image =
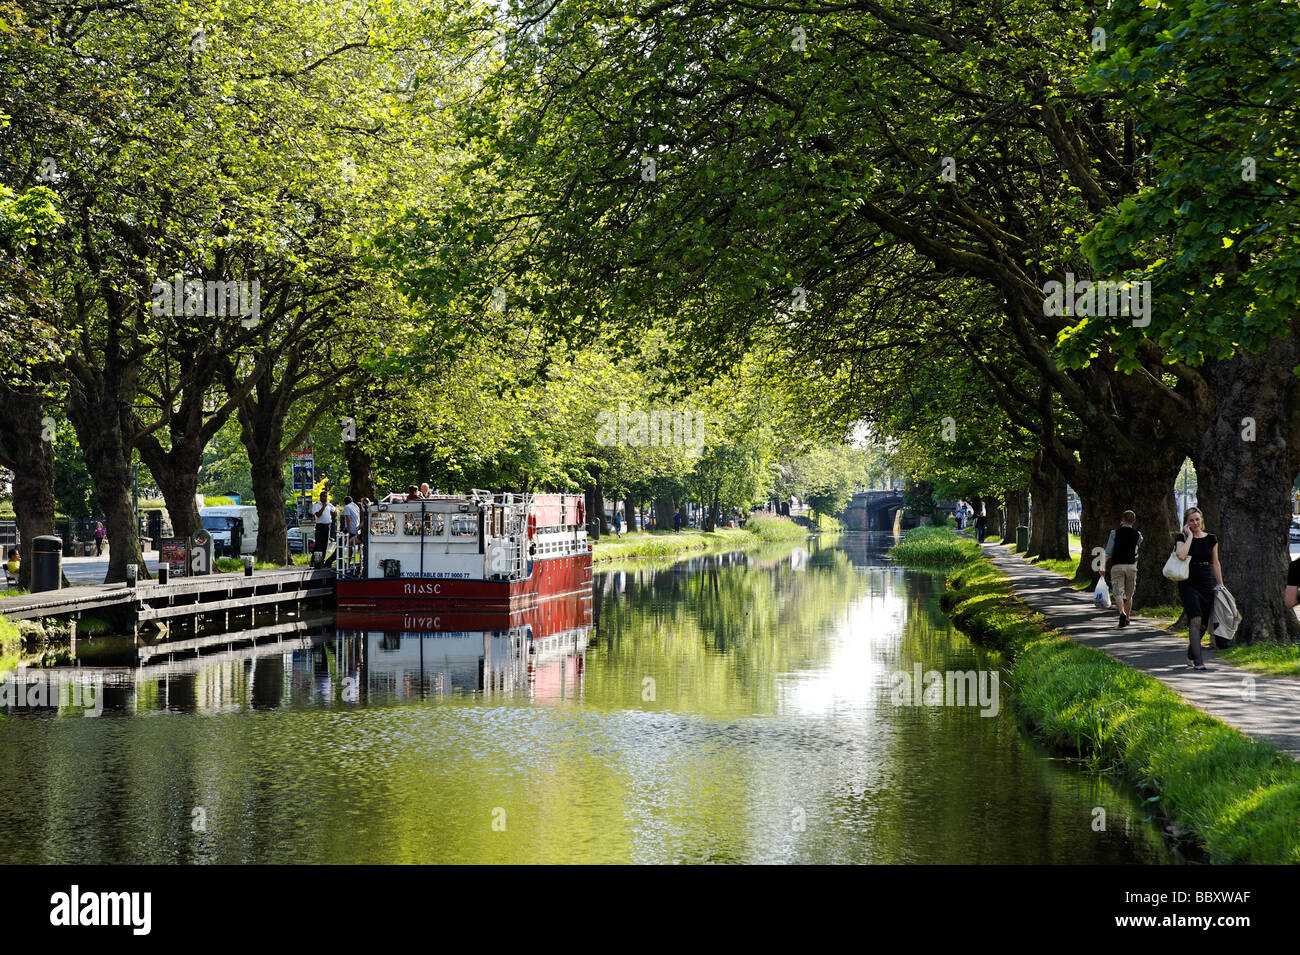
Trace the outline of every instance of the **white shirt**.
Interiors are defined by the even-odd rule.
[[[313,507],[313,511],[315,518],[317,524],[332,524],[334,517],[334,507],[332,503],[326,502],[322,505],[319,501]]]
[[[360,507],[355,503],[345,505],[343,510],[348,533],[353,534],[359,533],[360,527]]]

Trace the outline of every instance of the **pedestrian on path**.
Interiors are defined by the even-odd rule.
[[[94,532],[96,547],[95,553],[97,557],[102,555],[102,549],[105,536],[105,530],[102,522],[97,522],[97,526]]]
[[[682,518],[680,509],[676,509],[673,518],[673,524],[674,532],[680,532],[682,522]]]
[[[1179,581],[1179,592],[1189,627],[1188,666],[1200,671],[1206,670],[1203,660],[1201,638],[1205,625],[1213,611],[1216,593],[1222,586],[1222,572],[1219,560],[1217,537],[1205,531],[1203,514],[1194,506],[1184,513],[1184,529],[1175,537],[1177,557],[1181,560],[1190,559],[1188,580]]]
[[[621,513],[616,510],[614,516],[613,524],[616,537],[621,537],[622,529],[622,524],[623,518]]]
[[[982,545],[985,541],[987,530],[987,516],[982,506],[975,518],[975,525],[978,541]]]
[[[1144,536],[1135,529],[1135,512],[1126,509],[1121,516],[1121,526],[1111,530],[1105,549],[1105,561],[1109,566],[1112,593],[1120,616],[1118,627],[1123,628],[1129,625],[1137,572],[1137,554]]]

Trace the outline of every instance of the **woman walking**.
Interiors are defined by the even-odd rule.
[[[1190,559],[1188,579],[1179,582],[1179,592],[1189,627],[1188,666],[1198,670],[1206,670],[1203,660],[1201,641],[1202,634],[1213,612],[1216,592],[1222,587],[1222,573],[1219,561],[1217,538],[1205,532],[1203,515],[1199,509],[1193,507],[1184,512],[1184,529],[1176,537],[1176,552],[1179,559]]]

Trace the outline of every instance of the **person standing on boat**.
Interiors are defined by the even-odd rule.
[[[1222,572],[1219,560],[1217,537],[1205,532],[1202,512],[1193,506],[1184,513],[1184,529],[1176,537],[1176,554],[1181,561],[1190,558],[1188,579],[1179,581],[1179,592],[1189,627],[1188,666],[1198,670],[1206,670],[1203,660],[1201,641],[1202,634],[1212,615],[1217,591],[1222,587]]]
[[[314,550],[324,555],[328,549],[329,536],[333,526],[335,507],[328,501],[328,491],[324,488],[320,493],[319,503],[313,508],[313,514],[315,518],[315,539]],[[332,563],[333,557],[331,556],[328,561],[323,559],[323,563]]]
[[[416,485],[413,484],[408,486],[408,489],[406,497],[407,502],[417,501],[420,500],[420,493]]]
[[[360,534],[361,510],[351,497],[346,496],[343,510],[343,514],[348,551],[347,556],[347,564],[351,565],[360,545]]]
[[[423,483],[420,485],[419,494],[420,498],[428,500],[433,498],[433,494],[428,483]]]

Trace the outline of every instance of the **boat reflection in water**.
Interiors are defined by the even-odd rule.
[[[520,699],[535,702],[558,702],[580,698],[587,646],[592,624],[590,592],[546,599],[522,610],[431,613],[338,613],[337,624],[341,638],[355,635],[364,646],[365,693],[369,702],[396,701],[478,693],[487,698]]]

